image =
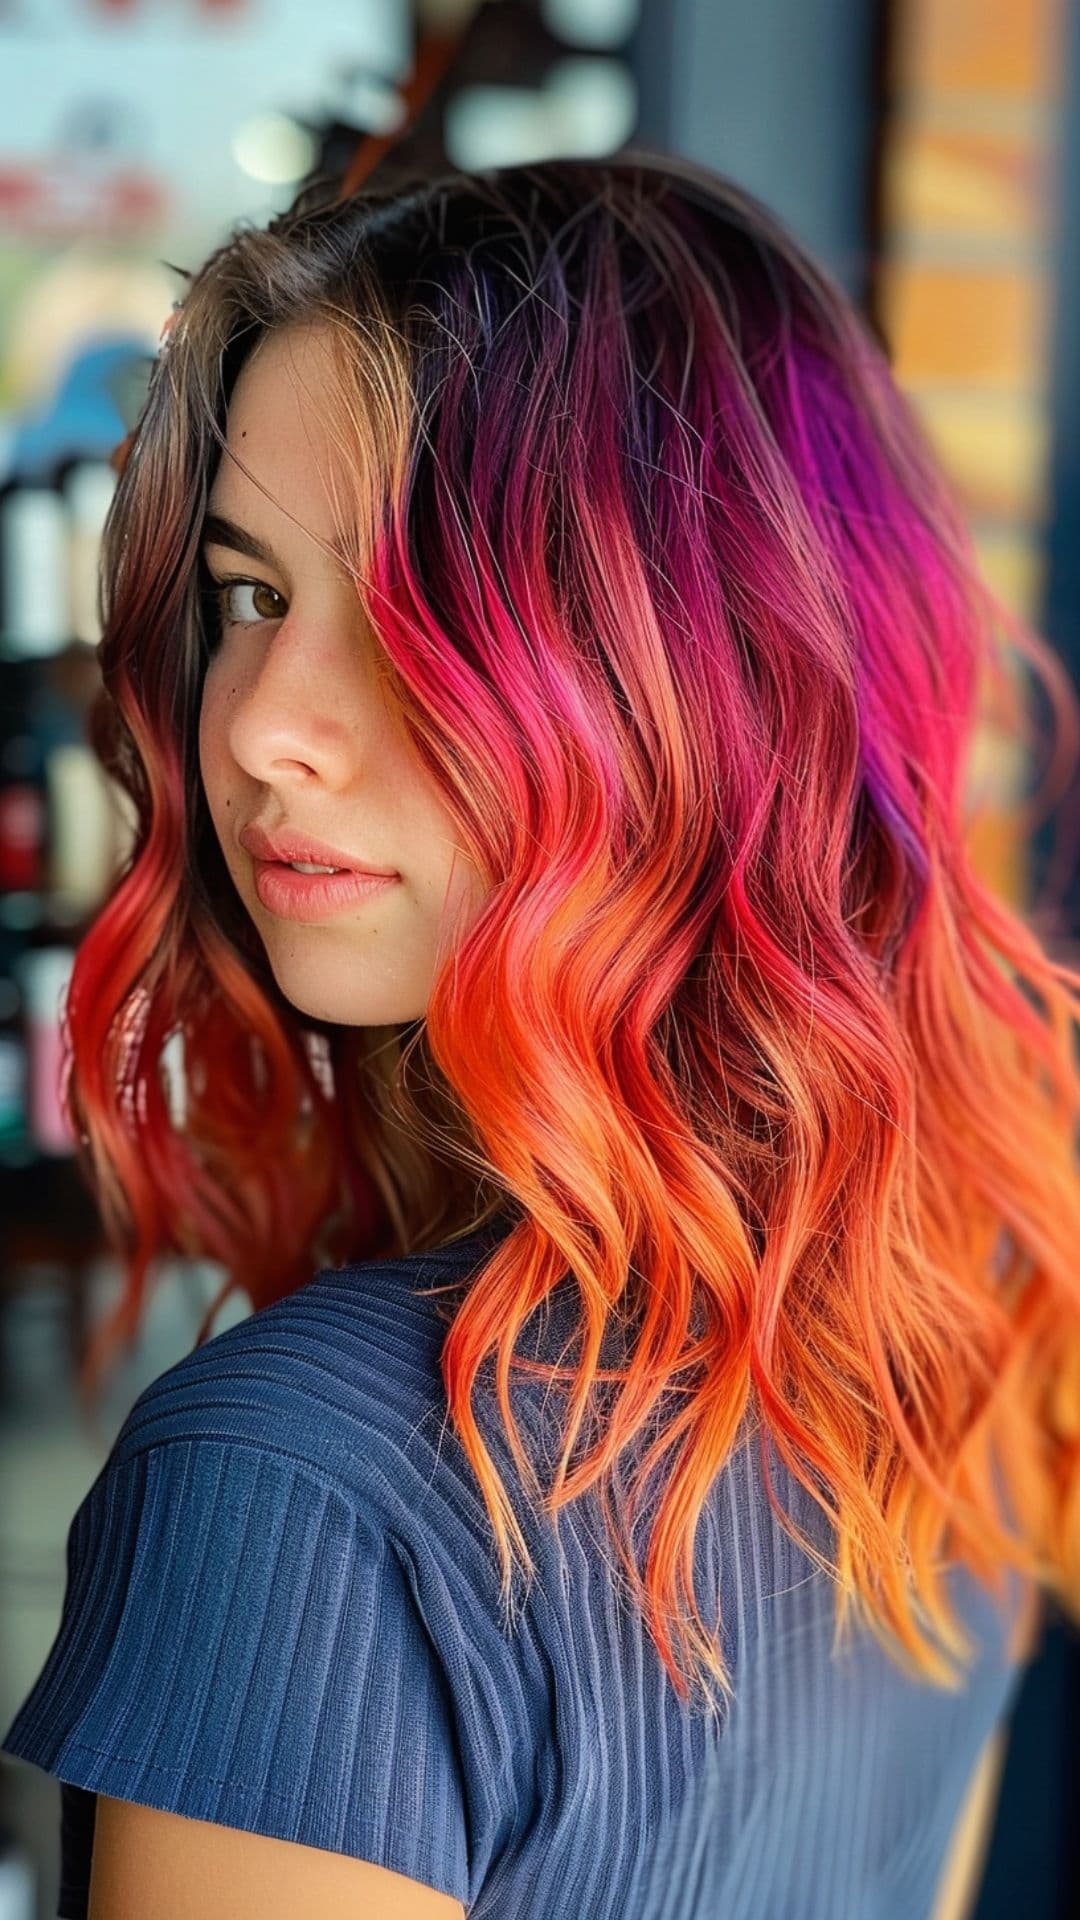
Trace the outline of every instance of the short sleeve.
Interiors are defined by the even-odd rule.
[[[0,1746],[74,1787],[334,1851],[385,1866],[468,1902],[468,1854],[465,1800],[449,1683],[393,1542],[375,1518],[306,1463],[250,1442],[201,1437],[169,1440],[107,1463],[71,1522],[67,1543],[67,1580],[60,1624],[47,1660]]]

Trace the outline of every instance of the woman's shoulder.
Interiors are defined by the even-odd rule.
[[[438,1332],[381,1269],[329,1273],[205,1341],[143,1388],[69,1528],[63,1613],[47,1660],[2,1741],[3,1749],[86,1791],[354,1856],[470,1901],[502,1830],[503,1809],[490,1782],[508,1780],[529,1725],[523,1706],[513,1724],[492,1710],[508,1689],[508,1653],[486,1610],[479,1557],[469,1554],[455,1501],[432,1481],[430,1448],[417,1444],[437,1381]],[[489,1730],[507,1724],[507,1747]]]
[[[305,1285],[210,1336],[142,1388],[113,1441],[109,1462],[119,1467],[149,1449],[200,1441],[279,1454],[357,1494],[378,1490],[370,1482],[393,1461],[398,1472],[412,1459],[423,1460],[430,1420],[438,1427],[438,1401],[443,1387],[437,1360],[445,1328],[429,1302],[413,1295],[402,1267],[383,1262],[322,1270]]]
[[[141,1454],[182,1444],[274,1457],[322,1481],[356,1506],[409,1533],[420,1508],[429,1528],[440,1499],[458,1500],[452,1449],[446,1445],[446,1406],[439,1360],[447,1322],[417,1287],[446,1277],[415,1255],[400,1262],[381,1261],[319,1271],[304,1286],[212,1335],[152,1380],[133,1403],[111,1449],[108,1465],[118,1471]]]

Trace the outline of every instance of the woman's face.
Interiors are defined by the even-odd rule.
[[[299,1010],[349,1027],[407,1022],[424,1015],[433,981],[439,921],[446,912],[451,945],[478,912],[484,892],[478,872],[455,840],[454,824],[407,737],[397,704],[378,672],[378,644],[365,621],[353,580],[304,530],[332,541],[331,492],[325,479],[336,455],[314,404],[326,367],[326,336],[313,326],[267,335],[238,376],[227,415],[227,441],[271,495],[267,496],[223,453],[208,502],[203,548],[205,566],[216,583],[234,581],[219,602],[220,636],[206,671],[199,722],[200,769],[208,806],[232,880],[264,944],[278,987]],[[290,831],[397,876],[360,897],[293,908],[280,895],[292,886],[309,895],[320,882],[295,880],[287,868],[270,869],[278,891],[262,900],[255,881],[261,864],[239,839],[252,822],[272,836]]]

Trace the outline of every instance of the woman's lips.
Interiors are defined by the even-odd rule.
[[[304,923],[316,922],[341,913],[372,896],[384,893],[400,881],[399,874],[378,875],[346,869],[336,873],[309,874],[296,872],[288,865],[276,861],[254,860],[255,889],[263,906],[276,916]]]

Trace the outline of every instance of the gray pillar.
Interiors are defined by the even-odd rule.
[[[875,0],[645,0],[633,50],[641,103],[641,141],[679,153],[728,174],[767,203],[856,298],[868,277],[866,227],[872,151],[879,11]]]

